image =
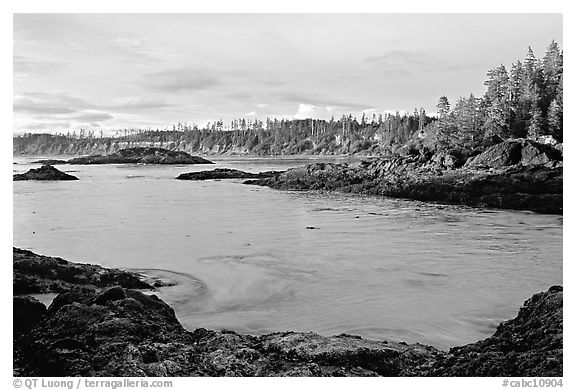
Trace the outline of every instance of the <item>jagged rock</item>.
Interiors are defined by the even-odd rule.
[[[274,176],[284,172],[285,171],[270,171],[255,173],[246,172],[234,169],[224,168],[219,168],[214,170],[197,172],[184,173],[175,178],[179,180],[199,180],[222,179],[250,179],[265,178]]]
[[[13,293],[17,295],[36,293],[63,292],[76,285],[95,286],[101,288],[115,286],[138,289],[154,289],[153,286],[143,281],[135,274],[120,270],[104,268],[96,265],[73,263],[60,258],[39,255],[27,250],[13,248]]]
[[[459,154],[454,151],[439,151],[431,157],[430,162],[438,165],[442,167],[442,168],[451,169],[459,168],[463,165],[462,158]]]
[[[197,156],[193,156],[183,151],[174,151],[158,148],[136,147],[132,148],[123,149],[111,154],[103,156],[99,155],[81,157],[68,160],[67,164],[109,164],[132,163],[159,164],[212,164],[212,162],[203,158]]]
[[[40,168],[35,169],[31,169],[27,172],[22,174],[17,174],[13,175],[13,181],[32,180],[46,180],[50,181],[59,180],[78,180],[78,178],[72,175],[67,174],[58,170],[50,165],[45,165]]]
[[[344,335],[326,337],[313,333],[281,332],[258,336],[244,335],[229,331],[215,331],[199,328],[191,332],[184,329],[178,321],[172,308],[155,296],[117,286],[101,290],[83,285],[71,285],[69,289],[58,295],[47,310],[41,303],[30,297],[14,297],[14,375],[19,376],[381,376],[562,376],[562,287],[554,286],[545,293],[536,294],[526,302],[515,319],[500,324],[494,335],[486,340],[453,349],[446,353],[426,345],[366,340],[358,336]],[[73,264],[56,257],[44,264],[59,277],[65,276],[58,271],[63,263]]]
[[[147,376],[157,375],[183,376],[194,375],[194,361],[191,357],[195,349],[192,337],[182,328],[170,307],[154,296],[148,296],[139,292],[122,289],[124,297],[115,296],[115,299],[101,299],[105,294],[111,295],[109,289],[100,294],[94,288],[74,287],[73,289],[60,295],[50,307],[46,319],[17,342],[18,359],[15,363],[22,375],[53,376]]]
[[[305,167],[291,169],[273,177],[246,181],[245,184],[262,185],[284,190],[314,190],[337,191],[373,195],[470,206],[524,210],[530,210],[543,213],[561,214],[563,209],[563,169],[561,164],[543,165],[511,165],[501,169],[464,168],[447,170],[443,164],[426,162],[422,163],[419,155],[409,157],[389,157],[373,159],[366,163],[353,166],[346,164],[322,163],[311,164]],[[522,152],[520,148],[518,158],[522,158]]]
[[[480,154],[466,163],[466,166],[475,167],[482,167],[501,168],[516,164],[529,165],[542,165],[554,161],[562,160],[562,155],[558,150],[551,146],[524,139],[517,139],[515,140],[509,140],[502,142],[490,147]]]
[[[28,331],[38,324],[43,319],[46,314],[46,306],[36,299],[29,296],[15,296],[13,299],[13,329],[15,337]]]
[[[421,366],[410,374],[433,376],[483,376],[534,377],[563,376],[563,288],[559,286],[553,286],[546,292],[536,294],[524,303],[516,318],[500,324],[493,336],[481,341],[461,347],[452,348],[447,355],[441,356],[430,366]]]
[[[213,331],[200,328],[190,333],[181,326],[170,307],[155,296],[117,287],[99,292],[93,288],[75,287],[56,298],[40,321],[15,342],[15,367],[18,374],[24,376],[280,376],[562,376],[562,300],[561,287],[552,288],[546,293],[537,294],[525,303],[516,319],[501,324],[493,336],[480,342],[452,349],[448,354],[426,345],[366,340],[358,336],[344,335],[326,337],[313,333],[281,332],[258,336],[244,335],[229,331]]]

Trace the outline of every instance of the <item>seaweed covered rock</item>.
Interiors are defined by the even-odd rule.
[[[36,293],[46,293],[63,292],[77,285],[93,286],[101,288],[115,286],[138,289],[154,289],[154,287],[144,281],[136,274],[116,269],[104,268],[96,265],[73,263],[60,258],[39,255],[27,250],[13,248],[13,294],[18,295]]]
[[[516,318],[501,324],[494,335],[486,340],[453,349],[447,353],[425,345],[366,340],[358,336],[342,335],[327,337],[313,333],[283,332],[259,336],[245,335],[230,331],[216,331],[199,328],[190,333],[181,326],[170,307],[155,296],[115,286],[100,292],[93,288],[78,286],[59,295],[31,329],[15,340],[15,366],[17,374],[25,376],[309,376],[562,376],[562,287],[553,287],[548,292],[537,294],[527,301]]]
[[[115,287],[99,292],[93,288],[78,286],[58,296],[49,308],[43,320],[15,342],[17,372],[26,376],[277,376],[361,376],[396,375],[410,367],[430,363],[440,352],[431,347],[399,343],[365,340],[359,337],[345,335],[325,337],[312,333],[275,333],[257,337],[229,331],[213,331],[200,328],[192,332],[186,331],[177,320],[172,309],[154,295],[149,296],[137,291]]]
[[[64,180],[78,180],[78,178],[72,175],[62,172],[50,165],[45,165],[36,169],[31,169],[27,172],[22,174],[17,174],[13,175],[13,181],[34,180],[43,180],[47,181]]]
[[[191,335],[182,328],[170,307],[154,296],[148,296],[139,292],[117,288],[111,293],[114,288],[100,293],[96,289],[85,287],[76,287],[71,290],[58,296],[48,310],[47,318],[19,340],[16,346],[19,358],[16,363],[22,375],[47,376],[162,376],[194,375],[193,359],[189,358],[195,349]],[[118,291],[122,291],[122,296],[118,296]]]
[[[268,178],[249,180],[244,184],[262,185],[284,190],[311,190],[334,191],[401,198],[449,204],[457,204],[477,207],[528,210],[544,213],[559,214],[563,213],[563,168],[560,160],[547,160],[542,156],[552,156],[553,154],[530,152],[533,147],[543,151],[548,147],[526,141],[523,145],[521,142],[503,142],[492,147],[503,149],[498,153],[487,152],[472,159],[482,166],[473,167],[476,163],[468,163],[465,167],[457,168],[461,161],[458,156],[451,154],[436,154],[426,162],[420,156],[375,158],[356,165],[329,163],[316,163],[303,167],[291,169],[281,174]],[[498,168],[486,166],[487,163],[504,167]]]
[[[500,324],[493,336],[479,342],[452,349],[447,353],[426,345],[367,340],[358,336],[342,335],[327,337],[312,333],[280,332],[257,336],[199,328],[191,332],[183,328],[171,307],[154,295],[122,287],[123,279],[103,278],[109,282],[101,283],[103,274],[120,272],[77,263],[78,269],[69,269],[75,265],[58,258],[50,258],[15,249],[15,264],[32,258],[32,267],[26,272],[53,281],[58,288],[68,287],[53,300],[49,308],[31,297],[14,297],[14,375],[23,376],[368,376],[561,376],[563,371],[563,300],[562,287],[556,286],[527,300],[515,319]],[[16,274],[21,274],[23,266],[18,267]]]

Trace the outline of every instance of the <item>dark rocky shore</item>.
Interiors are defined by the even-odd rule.
[[[97,155],[74,158],[67,161],[68,164],[109,164],[132,163],[157,164],[212,164],[212,162],[198,156],[194,156],[182,151],[173,151],[165,149],[148,147],[136,147],[123,149],[111,154],[105,155]]]
[[[33,161],[32,163],[36,164],[49,165],[60,165],[67,164],[67,161],[65,160],[51,159],[45,159],[41,160]]]
[[[60,292],[48,309],[32,297],[14,296],[14,374],[18,376],[561,376],[563,371],[562,287],[556,286],[527,300],[515,319],[500,324],[495,334],[488,339],[444,352],[426,345],[365,340],[358,336],[344,335],[326,337],[311,333],[280,332],[259,336],[244,335],[229,331],[213,331],[200,328],[191,332],[183,328],[170,307],[154,295],[147,295],[134,289],[149,289],[155,287],[149,283],[139,284],[139,277],[125,272],[82,264],[76,264],[14,248],[15,292]],[[22,283],[23,276],[33,282]]]
[[[526,210],[544,213],[563,214],[563,171],[562,152],[550,146],[522,139],[505,141],[491,147],[477,155],[468,155],[455,152],[440,152],[433,154],[423,149],[414,155],[374,158],[357,164],[315,163],[305,167],[292,169],[282,174],[266,178],[246,181],[245,184],[261,185],[284,190],[319,190],[355,193],[479,207]]]
[[[162,285],[160,281],[151,281],[140,275],[116,269],[103,268],[97,265],[75,263],[59,258],[39,255],[27,250],[13,248],[13,294],[18,295],[40,293],[58,293],[70,290],[73,286],[91,286],[99,288],[118,286],[133,289],[153,289]]]
[[[273,177],[285,172],[283,171],[269,171],[254,173],[246,172],[234,169],[224,168],[219,168],[214,170],[197,172],[184,173],[175,178],[179,180],[196,180],[194,181],[217,179],[256,179]]]
[[[47,181],[64,180],[78,180],[78,178],[72,175],[64,173],[50,165],[45,165],[40,168],[35,169],[31,169],[25,173],[21,174],[17,174],[13,175],[13,181],[34,180],[43,180]]]

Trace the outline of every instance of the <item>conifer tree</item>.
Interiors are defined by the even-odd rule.
[[[544,120],[542,112],[538,104],[533,104],[530,114],[530,122],[528,130],[528,137],[534,139],[535,139],[544,135]]]

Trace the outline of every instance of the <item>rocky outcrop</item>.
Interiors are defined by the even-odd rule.
[[[234,169],[224,168],[219,168],[214,170],[197,172],[184,173],[175,178],[179,180],[193,180],[197,181],[215,179],[253,179],[273,177],[284,172],[285,171],[269,171],[254,173],[246,172]]]
[[[50,165],[60,165],[67,164],[67,161],[63,160],[51,159],[46,159],[44,160],[38,160],[31,163],[37,164]]]
[[[449,204],[457,204],[478,207],[527,210],[543,213],[562,214],[563,208],[563,173],[562,162],[555,160],[548,161],[544,159],[543,154],[529,153],[534,143],[526,141],[526,146],[518,149],[520,161],[513,165],[503,165],[516,160],[507,158],[512,154],[509,149],[504,149],[498,156],[492,148],[474,158],[472,161],[492,161],[491,164],[503,164],[502,168],[481,167],[471,163],[457,170],[457,156],[450,154],[440,156],[436,154],[428,160],[420,156],[374,158],[357,164],[314,163],[305,167],[292,169],[282,174],[269,178],[245,181],[245,184],[261,185],[284,190],[311,190],[336,191],[419,200]],[[533,163],[525,165],[521,161]],[[540,160],[543,164],[533,164]],[[502,143],[493,147],[499,147]]]
[[[267,376],[360,376],[397,375],[409,367],[427,363],[440,352],[431,347],[365,340],[354,336],[323,337],[313,333],[276,333],[258,337],[227,331],[213,331],[200,328],[190,333],[181,326],[171,308],[155,296],[117,287],[98,292],[94,288],[77,287],[58,296],[48,309],[45,319],[17,341],[18,359],[16,366],[22,376]]]
[[[212,164],[212,162],[203,158],[197,156],[193,156],[183,151],[174,151],[165,149],[148,147],[134,147],[120,150],[114,153],[106,155],[97,155],[74,158],[67,161],[68,164],[112,164],[133,163],[156,164]]]
[[[175,376],[193,374],[189,367],[195,349],[193,339],[178,322],[172,309],[158,298],[118,287],[111,288],[99,293],[94,288],[76,287],[58,296],[48,309],[46,319],[25,335],[18,339],[16,345],[15,364],[20,375],[59,376]]]
[[[497,144],[490,147],[483,152],[467,161],[465,166],[474,167],[501,168],[518,164],[525,166],[547,164],[551,166],[558,166],[562,158],[562,152],[549,145],[539,143],[524,139],[512,139]]]
[[[56,297],[48,309],[43,304],[29,297],[14,297],[14,375],[19,376],[561,376],[563,372],[563,342],[562,287],[556,286],[527,300],[515,319],[502,323],[492,337],[476,343],[453,349],[447,353],[425,345],[366,340],[358,336],[344,335],[326,337],[313,333],[282,332],[258,336],[245,335],[230,331],[216,331],[200,328],[191,332],[183,328],[170,307],[155,296],[117,286],[101,289],[84,285],[72,286]]]
[[[13,296],[13,328],[14,336],[16,337],[28,331],[36,326],[46,315],[46,306],[34,298],[29,296]]]
[[[506,376],[510,377],[533,376],[563,376],[563,288],[559,286],[553,286],[546,292],[536,294],[524,303],[516,318],[500,324],[493,336],[481,341],[461,347],[453,348],[445,355],[440,356],[432,365],[418,367],[412,374],[431,376]]]
[[[45,165],[40,168],[35,169],[31,169],[27,172],[22,174],[17,174],[13,175],[13,181],[34,180],[43,180],[47,181],[64,180],[78,180],[78,178],[72,175],[67,174],[49,165]]]
[[[73,263],[57,257],[50,257],[36,254],[30,251],[17,248],[13,248],[13,293],[17,295],[39,293],[56,293],[67,291],[71,288],[78,285],[102,288],[113,286],[120,286],[133,289],[153,289],[156,287],[135,274],[117,269],[104,268],[96,265]]]

